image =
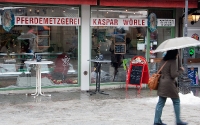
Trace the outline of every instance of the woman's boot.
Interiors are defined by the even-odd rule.
[[[174,110],[176,118],[176,121],[177,125],[186,125],[189,123],[183,122],[180,120],[180,99],[178,98],[175,99],[174,97],[172,100],[173,102]]]

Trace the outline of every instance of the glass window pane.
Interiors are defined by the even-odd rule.
[[[34,87],[36,82],[35,65],[25,65],[23,61],[31,60],[35,58],[34,54],[41,55],[43,60],[49,60],[55,63],[48,65],[42,65],[41,69],[42,77],[42,86],[61,86],[71,84],[78,84],[78,30],[79,30],[78,26],[66,26],[32,25],[16,25],[7,33],[1,26],[0,31],[0,44],[1,42],[0,51],[0,78],[1,80],[0,87],[9,87],[13,88],[26,87]],[[63,6],[62,7],[56,6],[49,7],[43,6],[33,6],[15,7],[13,6],[11,10],[15,16],[23,16],[28,17],[32,16],[39,17],[79,17],[79,7]],[[5,10],[1,10],[0,9],[1,13]]]
[[[126,71],[125,67],[130,64],[129,63],[125,63],[126,65],[123,65],[123,60],[126,59],[130,60],[132,58],[137,55],[145,57],[145,45],[147,28],[145,27],[133,27],[125,26],[127,27],[119,26],[92,26],[91,29],[92,29],[91,40],[91,58],[93,59],[100,54],[103,54],[105,60],[106,59],[111,60],[111,63],[107,64],[103,64],[101,74],[101,83],[112,82],[125,82],[126,80]],[[147,17],[147,12],[146,10],[138,9],[134,9],[128,8],[130,9],[122,8],[92,8],[91,11],[91,17],[96,18],[125,18],[146,19]],[[91,72],[91,83],[95,83],[96,78],[95,67],[95,63],[93,63],[91,68],[93,69]]]

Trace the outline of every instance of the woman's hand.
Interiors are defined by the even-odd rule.
[[[185,71],[184,67],[180,67],[180,70],[181,68],[184,72]]]

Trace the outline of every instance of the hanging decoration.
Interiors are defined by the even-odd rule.
[[[4,10],[2,18],[2,25],[4,30],[8,32],[12,29],[15,23],[15,19],[14,15],[11,10]]]
[[[148,27],[151,32],[152,32],[156,31],[157,27],[157,18],[155,13],[151,13],[148,18]]]

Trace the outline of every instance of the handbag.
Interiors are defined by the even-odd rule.
[[[163,68],[167,62],[168,61],[166,61],[159,70],[159,71],[156,72],[158,73],[155,73],[150,77],[148,82],[148,86],[150,89],[151,90],[157,90],[158,88],[159,79],[161,75],[160,72]]]

